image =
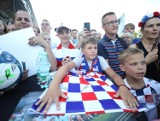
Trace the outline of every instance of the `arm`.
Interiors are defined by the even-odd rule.
[[[61,82],[66,74],[67,72],[77,66],[76,65],[72,60],[71,62],[70,62],[67,64],[66,64],[59,69],[55,75],[54,79],[52,80],[48,89],[46,93],[43,98],[42,98],[35,104],[38,105],[40,104],[39,108],[36,110],[39,111],[43,108],[44,105],[46,105],[46,106],[43,113],[45,114],[49,109],[53,102],[54,101],[58,110],[60,109],[59,98],[60,97],[67,98],[65,94],[61,91],[59,87]]]
[[[48,59],[51,65],[50,70],[51,72],[56,70],[57,66],[57,62],[55,57],[51,49],[47,44],[44,48],[44,51],[47,52],[48,56]]]
[[[29,45],[32,46],[39,45],[43,47],[45,52],[47,52],[48,56],[48,59],[51,65],[50,70],[51,71],[55,71],[57,66],[57,62],[55,56],[54,56],[52,51],[50,47],[47,42],[43,40],[43,38],[39,36],[35,36],[35,37],[29,39]]]
[[[109,67],[109,69],[108,67],[105,71],[108,75],[109,77],[113,79],[117,86],[119,86],[119,88],[119,89],[115,97],[116,97],[120,96],[124,102],[124,104],[128,107],[133,111],[137,110],[137,106],[139,106],[138,102],[137,101],[133,95],[132,95],[128,89],[129,88],[126,88],[125,84],[121,77],[113,71],[113,69]],[[120,86],[118,85],[122,85]]]

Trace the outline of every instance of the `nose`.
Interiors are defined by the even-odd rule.
[[[138,65],[138,69],[143,69],[144,67],[144,65],[140,63]]]
[[[22,19],[21,23],[22,21],[22,23],[26,23],[25,19]]]

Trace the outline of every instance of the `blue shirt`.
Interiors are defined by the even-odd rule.
[[[119,52],[123,51],[126,47],[127,49],[127,45],[124,40],[120,38],[117,35],[117,39],[113,41],[115,41],[115,44],[112,43],[112,40],[105,35],[104,36],[98,43],[98,55],[99,55],[104,57],[104,59],[108,59],[108,62],[111,68],[118,74],[123,78],[124,78],[125,73],[120,69],[119,65],[120,63],[118,59]]]

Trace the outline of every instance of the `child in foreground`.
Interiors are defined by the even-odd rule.
[[[119,53],[119,60],[121,64],[120,66],[123,71],[125,71],[126,75],[126,77],[124,80],[124,81],[126,85],[134,96],[137,96],[137,99],[139,103],[144,103],[148,109],[145,113],[149,121],[151,121],[157,118],[157,106],[160,101],[160,83],[151,79],[146,78],[144,77],[146,72],[146,65],[143,51],[139,49],[133,48],[129,48]]]
[[[47,91],[43,98],[42,98],[35,104],[37,105],[41,104],[37,110],[38,111],[40,111],[43,107],[45,104],[46,106],[43,113],[47,113],[48,110],[53,102],[55,102],[57,109],[60,110],[59,97],[67,98],[65,94],[61,91],[60,87],[60,83],[61,83],[64,77],[71,69],[76,68],[81,71],[82,71],[83,74],[91,71],[96,72],[100,72],[105,71],[108,76],[113,79],[113,80],[119,87],[119,89],[116,95],[115,94],[116,97],[121,96],[121,97],[127,107],[128,105],[134,112],[137,108],[138,104],[136,100],[126,87],[122,79],[119,75],[115,73],[102,56],[97,56],[97,41],[95,37],[89,36],[85,36],[83,39],[81,47],[82,47],[82,51],[83,55],[79,57],[77,57],[73,60],[63,66],[58,70]]]

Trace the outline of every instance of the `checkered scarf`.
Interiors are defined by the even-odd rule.
[[[102,71],[102,67],[101,69],[100,62],[98,56],[95,57],[92,62],[92,66],[91,69],[90,69],[87,61],[84,54],[82,56],[82,62],[79,68],[79,69],[82,73],[83,74],[87,74],[87,72],[100,72],[101,74]]]

